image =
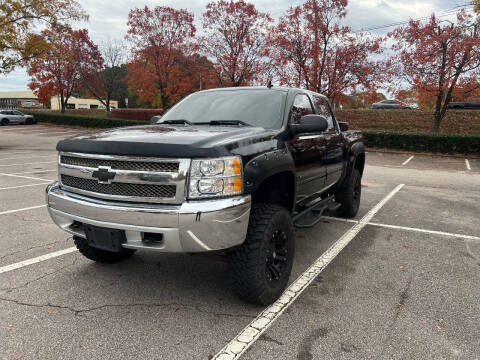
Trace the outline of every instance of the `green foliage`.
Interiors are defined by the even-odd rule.
[[[23,111],[26,113],[33,114],[38,122],[44,122],[65,125],[78,126],[96,128],[105,128],[140,125],[149,124],[145,121],[142,121],[110,118],[95,116],[90,116],[66,114],[50,112],[28,111]]]
[[[480,154],[480,135],[464,135],[442,134],[409,133],[399,132],[375,131],[363,131],[366,146],[370,147],[385,148],[398,150],[417,151],[435,153],[450,153],[473,154]]]

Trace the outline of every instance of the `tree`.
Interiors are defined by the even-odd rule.
[[[393,49],[396,53],[391,60],[392,73],[401,81],[403,80],[411,89],[418,92],[420,98],[435,97],[435,108],[433,132],[437,133],[447,110],[448,104],[452,99],[452,95],[457,87],[478,86],[478,82],[473,80],[478,77],[478,71],[480,67],[480,28],[479,20],[472,15],[463,10],[458,13],[456,22],[439,19],[433,14],[427,23],[411,20],[408,25],[398,28],[389,35],[395,42]]]
[[[235,1],[221,0],[207,4],[207,9],[203,16],[203,26],[205,33],[200,42],[207,56],[213,59],[219,82],[224,86],[241,86],[259,77],[264,70],[265,62],[266,41],[268,32],[268,28],[272,21],[270,15],[258,11],[253,4],[240,0]]]
[[[352,34],[349,27],[341,26],[340,22],[346,15],[347,0],[309,0],[302,5],[290,8],[285,15],[280,18],[278,26],[273,28],[269,39],[270,51],[276,75],[280,83],[310,89],[324,94],[333,102],[349,91],[356,91],[359,86],[369,91],[374,88],[377,82],[376,63],[371,59],[372,55],[381,53],[381,39],[365,34]]]
[[[84,61],[87,59],[81,59],[80,63],[84,65],[81,68],[82,78],[83,85],[93,97],[97,98],[106,108],[106,112],[110,112],[110,103],[113,98],[120,100],[122,89],[125,93],[123,79],[126,75],[125,67],[122,67],[125,57],[125,52],[124,47],[121,43],[113,42],[109,42],[103,45],[101,52],[93,43],[89,45],[89,51],[81,53],[93,59],[90,61]],[[84,66],[88,66],[86,69]]]
[[[42,31],[40,35],[32,35],[27,42],[42,43],[42,47],[45,49],[40,56],[36,57],[29,62],[27,71],[31,79],[29,86],[36,94],[41,102],[45,103],[49,101],[51,97],[57,95],[60,97],[61,111],[65,113],[66,105],[74,91],[78,89],[81,83],[83,73],[88,69],[91,71],[97,71],[103,61],[90,55],[95,52],[95,47],[89,38],[87,29],[74,31],[69,26],[56,24],[49,28]]]
[[[193,24],[193,14],[184,9],[178,10],[168,7],[157,6],[152,11],[147,7],[140,9],[136,8],[131,10],[128,16],[128,30],[127,39],[133,43],[132,60],[127,66],[128,73],[127,78],[130,88],[136,89],[141,100],[149,101],[161,106],[165,106],[177,96],[177,91],[183,76],[178,64],[179,58],[188,50],[196,30]]]
[[[13,70],[17,65],[23,65],[24,62],[40,54],[43,49],[41,45],[30,41],[25,41],[31,37],[34,27],[40,23],[50,25],[67,21],[86,20],[88,17],[79,4],[73,0],[9,0],[5,1],[0,1],[0,74],[6,74]]]

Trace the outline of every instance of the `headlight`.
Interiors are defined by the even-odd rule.
[[[237,195],[243,193],[243,171],[242,162],[240,157],[230,157],[226,158],[210,159],[199,160],[192,160],[191,167],[188,197],[191,199]]]

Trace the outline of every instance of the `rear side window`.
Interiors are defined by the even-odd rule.
[[[326,131],[336,131],[335,123],[333,117],[328,101],[324,98],[320,96],[314,95],[313,96],[314,104],[317,114],[324,116],[327,120],[328,124],[328,127]]]
[[[290,122],[294,124],[298,123],[301,117],[305,115],[313,114],[314,113],[310,100],[308,96],[304,94],[300,94],[295,96],[294,103],[290,112]]]

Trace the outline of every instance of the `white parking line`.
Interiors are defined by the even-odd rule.
[[[78,131],[63,131],[53,132],[54,131],[50,132],[37,133],[34,135],[49,135],[60,136],[66,134],[77,134],[80,132]]]
[[[470,240],[479,240],[480,242],[480,237],[469,235],[432,230],[418,228],[408,227],[379,223],[369,222],[368,225],[378,227],[401,230],[424,233],[429,234],[460,238]],[[322,218],[335,221],[353,223],[358,223],[358,221],[350,219],[341,218],[326,216],[322,216]]]
[[[69,248],[50,253],[13,264],[1,267],[0,268],[0,274],[21,268],[30,265],[37,263],[57,257],[70,253],[78,251],[76,247],[71,247]]]
[[[50,155],[30,155],[27,159],[31,159],[33,157],[37,158],[38,157],[53,157],[56,155],[52,154],[48,154]],[[10,158],[0,158],[0,160],[21,160],[26,158],[23,157],[14,157]]]
[[[28,130],[32,131],[39,130],[39,128],[38,127],[32,128],[26,128],[22,126],[17,127],[17,126],[14,127],[0,130],[0,134],[4,132],[18,130]],[[43,128],[43,129],[47,127],[45,126],[41,127]]]
[[[1,152],[0,150],[0,154],[17,155],[25,155],[32,154],[35,153],[31,151],[17,152],[7,152],[9,151]]]
[[[32,174],[37,173],[52,172],[56,172],[59,170],[57,169],[47,170],[43,170],[39,169],[41,170],[31,171],[25,172],[13,173],[10,175],[15,175]]]
[[[20,175],[16,175],[4,173],[0,173],[0,176],[6,176],[11,177],[22,178],[34,180],[48,181],[52,181],[54,180],[41,178],[36,177],[32,177]]]
[[[32,184],[26,185],[15,186],[0,188],[0,190],[9,190],[21,188],[37,186],[43,185],[43,186],[47,185],[50,181],[49,182],[39,183]]]
[[[400,184],[393,190],[373,208],[356,224],[339,239],[324,253],[298,278],[288,287],[280,298],[261,313],[231,341],[219,352],[212,358],[218,360],[237,359],[270,327],[308,286],[328,265],[358,234],[370,221],[375,215],[405,184]]]
[[[465,159],[465,163],[466,163],[467,170],[471,170],[471,167],[468,159]]]
[[[6,211],[0,212],[0,215],[4,215],[19,212],[24,211],[46,207],[46,204],[42,205],[41,205],[24,208],[12,210],[8,210]]]
[[[58,161],[46,161],[44,162],[38,162],[22,163],[8,164],[4,164],[0,165],[0,167],[16,166],[27,165],[31,165],[47,163],[55,163]]]
[[[408,231],[424,233],[428,234],[445,236],[452,237],[460,238],[469,240],[473,240],[480,241],[480,237],[455,233],[451,233],[439,231],[416,228],[406,227],[394,225],[383,224],[370,222],[368,225],[385,228],[391,229],[395,229]]]
[[[407,160],[402,163],[402,166],[404,166],[410,162],[414,157],[414,155],[412,155],[412,156],[407,159]]]

